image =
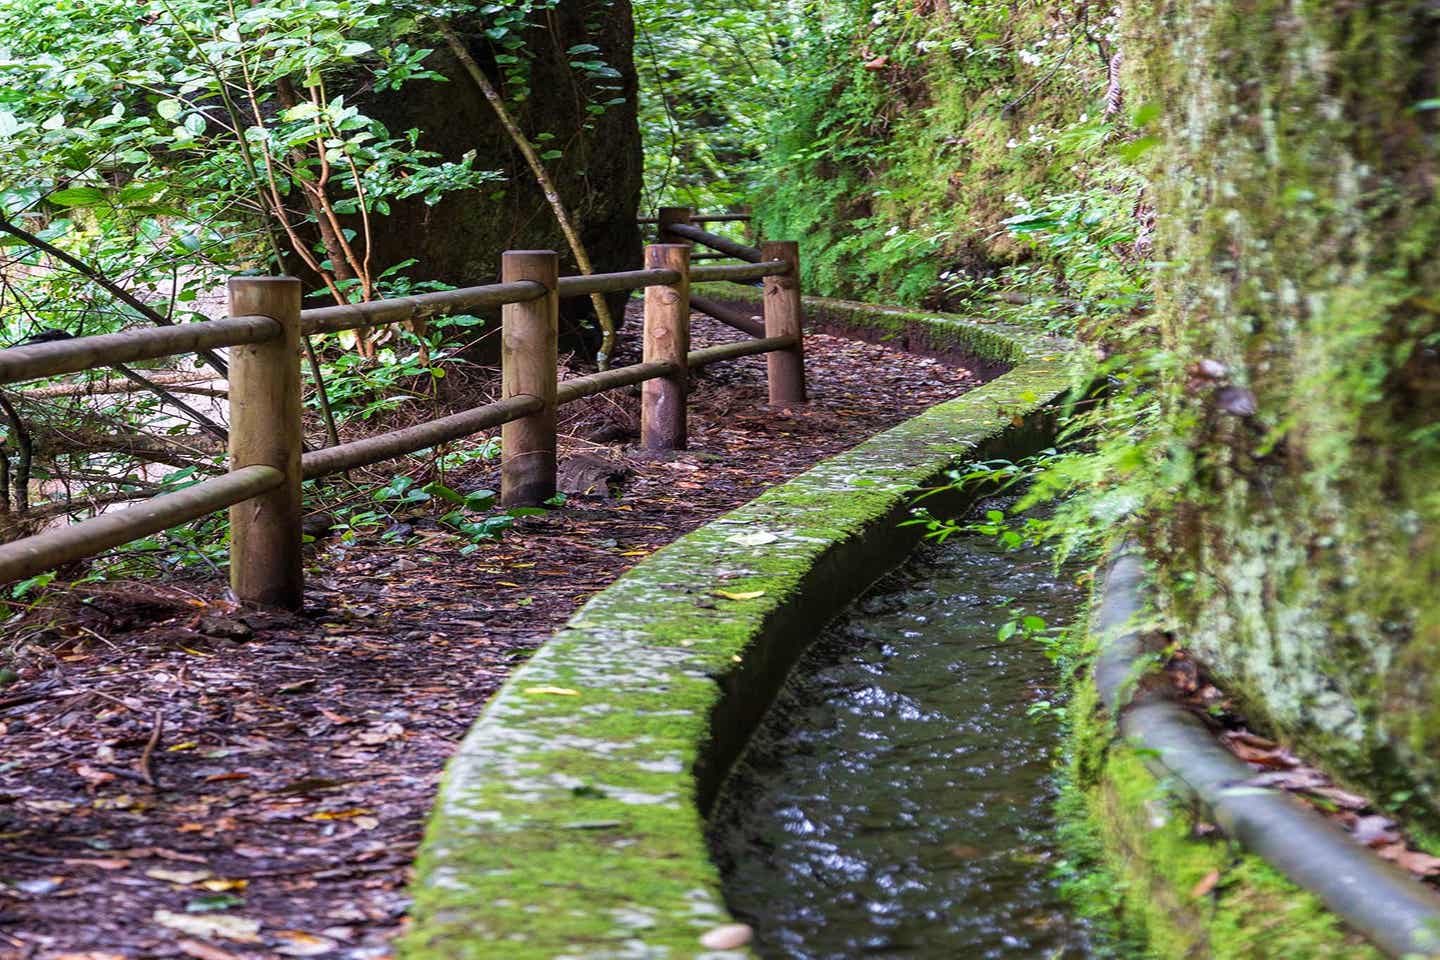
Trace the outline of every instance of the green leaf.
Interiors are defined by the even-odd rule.
[[[105,203],[106,195],[101,189],[94,187],[70,187],[51,194],[49,199],[56,203],[70,207],[87,207]]]
[[[156,107],[157,114],[163,119],[169,121],[173,121],[180,116],[184,109],[184,105],[181,101],[174,99],[166,99],[159,102]]]

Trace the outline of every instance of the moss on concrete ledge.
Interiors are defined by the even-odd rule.
[[[1054,339],[1025,328],[967,317],[896,307],[885,307],[851,301],[809,296],[804,298],[808,324],[862,339],[886,342],[898,348],[920,352],[965,353],[992,364],[1016,364],[1054,349],[1059,345]],[[758,304],[764,295],[759,287],[730,283],[708,283],[695,286],[694,294],[721,301]]]
[[[418,863],[412,926],[400,949],[410,959],[726,957],[747,953],[702,948],[700,935],[729,919],[703,839],[703,817],[714,791],[789,667],[824,622],[911,548],[917,532],[898,526],[915,491],[935,483],[960,458],[1014,452],[1045,442],[1046,406],[1070,384],[1058,344],[976,339],[1020,363],[1008,374],[885,432],[660,550],[594,598],[506,684],[469,733],[448,767]],[[937,330],[959,337],[959,318],[934,317]]]

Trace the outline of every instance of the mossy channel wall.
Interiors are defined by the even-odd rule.
[[[702,947],[701,936],[730,921],[703,837],[704,816],[725,774],[795,660],[828,620],[913,548],[919,528],[900,526],[917,491],[938,484],[957,460],[1029,453],[1050,439],[1050,405],[1070,384],[1067,345],[1020,331],[948,316],[813,299],[806,302],[812,323],[931,351],[958,351],[1011,367],[1010,371],[855,447],[653,554],[591,600],[506,683],[475,724],[448,766],[418,862],[412,925],[400,948],[409,959],[747,957],[746,949],[719,950]],[[754,289],[715,285],[705,295],[733,301],[754,300]]]

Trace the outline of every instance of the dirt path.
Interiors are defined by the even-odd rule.
[[[880,346],[813,334],[806,341],[813,402],[784,411],[766,408],[762,359],[752,358],[708,370],[692,397],[691,451],[668,459],[645,458],[615,439],[633,429],[638,401],[628,394],[594,398],[565,421],[567,452],[604,454],[625,472],[616,497],[580,497],[472,551],[427,515],[404,518],[408,543],[386,543],[375,533],[347,546],[324,540],[318,550],[303,617],[242,616],[220,600],[220,583],[107,585],[20,651],[21,680],[0,691],[0,957],[88,960],[146,957],[314,956],[371,960],[386,957],[405,917],[410,866],[443,764],[481,707],[513,668],[586,599],[648,553],[814,463],[977,383],[970,371]],[[696,319],[696,345],[731,338],[726,330]],[[492,467],[451,483],[459,489],[495,484]]]

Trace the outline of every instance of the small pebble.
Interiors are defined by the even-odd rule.
[[[752,939],[753,931],[747,924],[737,924],[724,925],[713,929],[701,936],[699,941],[701,945],[707,949],[716,950],[724,950],[735,949],[747,945]]]

